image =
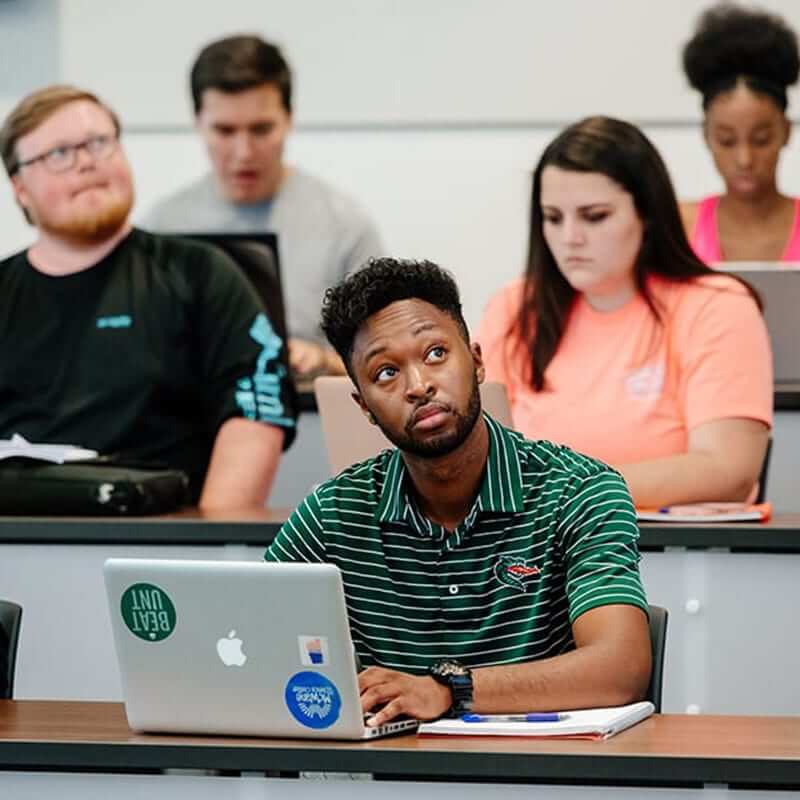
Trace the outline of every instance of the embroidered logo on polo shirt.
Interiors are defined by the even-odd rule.
[[[518,557],[504,556],[499,558],[494,568],[494,573],[500,583],[526,593],[538,579],[541,573],[540,569],[526,560]]]

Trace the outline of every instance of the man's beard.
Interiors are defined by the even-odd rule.
[[[403,452],[420,458],[433,459],[445,456],[458,449],[466,440],[472,431],[481,413],[481,401],[477,374],[473,371],[473,382],[471,394],[465,412],[461,414],[452,409],[452,412],[456,419],[455,429],[448,433],[438,436],[434,435],[426,441],[419,441],[410,419],[406,425],[403,434],[397,434],[387,430],[376,415],[372,412],[378,426],[390,442]]]
[[[102,209],[74,216],[62,222],[53,224],[46,220],[37,221],[37,225],[49,235],[63,239],[75,244],[86,245],[99,244],[110,238],[120,230],[127,220],[133,204],[133,196],[131,192],[124,196],[108,202]]]

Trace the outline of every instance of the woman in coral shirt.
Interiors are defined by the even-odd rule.
[[[708,264],[724,261],[800,261],[800,199],[780,193],[776,182],[779,158],[790,137],[791,123],[786,115],[788,87],[797,81],[800,64],[796,35],[781,18],[761,11],[742,8],[732,4],[719,4],[701,16],[695,33],[683,51],[684,70],[691,85],[702,95],[704,137],[726,191],[680,207],[686,231],[697,255]]]
[[[771,353],[767,333],[754,292],[739,279],[712,271],[695,256],[684,233],[675,196],[665,165],[649,140],[632,124],[595,116],[566,128],[545,150],[533,177],[528,265],[525,277],[502,289],[488,304],[477,338],[482,348],[488,379],[503,381],[509,390],[515,427],[528,437],[551,439],[610,463],[622,472],[638,506],[653,506],[700,501],[745,500],[752,492],[761,468],[772,419]]]

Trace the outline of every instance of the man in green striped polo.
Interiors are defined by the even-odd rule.
[[[356,388],[353,396],[371,423],[378,425],[396,448],[352,466],[311,493],[282,528],[264,556],[271,561],[331,562],[342,570],[353,641],[365,670],[358,676],[364,710],[380,708],[369,723],[378,725],[400,714],[426,719],[469,711],[503,713],[620,705],[642,698],[650,676],[650,649],[645,597],[638,572],[638,529],[630,495],[619,473],[601,463],[549,442],[528,440],[481,413],[479,386],[485,376],[479,344],[470,342],[455,282],[433,263],[376,259],[326,293],[322,327],[346,366]]]

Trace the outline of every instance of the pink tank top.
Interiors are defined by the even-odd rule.
[[[724,260],[721,251],[718,234],[717,217],[717,212],[720,196],[711,196],[705,198],[700,202],[691,240],[692,247],[698,257],[706,263],[710,265]],[[796,198],[794,221],[788,241],[780,258],[781,262],[800,262],[800,198]]]

